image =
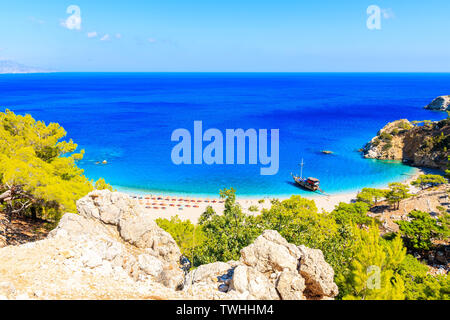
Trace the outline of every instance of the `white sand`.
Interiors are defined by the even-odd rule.
[[[196,223],[203,212],[204,212],[209,204],[217,214],[222,214],[224,209],[224,204],[222,199],[216,198],[208,198],[177,196],[179,197],[156,195],[137,196],[140,204],[147,209],[145,210],[155,218],[169,218],[177,215],[184,220],[188,219],[192,222]],[[325,196],[318,196],[304,197],[314,200],[319,210],[329,211],[333,210],[335,206],[341,202],[349,203],[355,198],[357,192]],[[236,199],[246,213],[259,215],[263,208],[268,210],[271,206],[271,199],[265,198],[261,204],[259,199],[240,198]],[[250,206],[256,206],[259,210],[252,212],[248,210]],[[286,197],[282,198],[276,197],[280,200],[288,199]],[[217,202],[213,203],[214,199]]]
[[[187,219],[196,224],[201,215],[209,204],[217,214],[223,214],[224,206],[223,199],[188,196],[170,196],[158,194],[148,195],[133,195],[140,203],[153,218],[168,218],[178,215],[180,219],[187,220]],[[305,198],[314,200],[319,211],[324,211],[331,212],[340,202],[349,203],[356,198],[358,191],[352,192],[328,195],[313,194],[310,196],[302,196]],[[259,203],[260,199],[248,198],[239,198],[238,196],[237,201],[246,213],[258,215],[264,209],[268,209],[272,206],[270,200],[274,198],[281,200],[287,199],[289,197],[265,197],[263,203]],[[408,184],[415,179],[424,172],[419,169],[403,182]],[[250,206],[256,206],[259,211],[251,212],[248,210]]]

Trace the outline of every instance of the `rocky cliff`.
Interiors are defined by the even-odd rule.
[[[179,266],[180,250],[171,236],[156,225],[151,216],[147,215],[135,201],[124,194],[103,190],[92,192],[77,202],[78,214],[68,213],[64,215],[59,224],[46,239],[17,246],[10,246],[0,249],[0,299],[177,299],[331,299],[337,295],[338,289],[333,281],[334,275],[333,269],[325,261],[321,251],[290,244],[275,231],[267,230],[250,245],[242,250],[240,261],[218,262],[201,266],[185,275]]]
[[[426,121],[421,123],[412,123],[405,119],[390,122],[383,128],[378,133],[363,149],[364,158],[400,160],[418,166],[433,168],[444,170],[447,166],[448,152],[450,145],[450,120],[447,119],[437,122]]]
[[[425,109],[443,111],[450,111],[450,95],[445,95],[447,96],[440,96],[435,99],[429,104],[426,107],[425,105]]]

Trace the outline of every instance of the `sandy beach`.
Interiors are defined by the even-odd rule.
[[[134,196],[150,215],[155,218],[169,218],[177,215],[184,220],[188,219],[195,224],[203,212],[206,210],[207,206],[211,206],[217,214],[222,214],[224,209],[224,199],[216,198],[189,197],[183,196],[179,197],[158,195],[148,195],[144,196]],[[351,193],[347,193],[331,195],[327,196],[323,195],[314,195],[306,198],[314,200],[319,210],[329,211],[333,210],[335,206],[341,202],[349,203],[356,198],[357,191]],[[261,199],[237,198],[237,201],[241,206],[245,213],[257,215],[264,209],[269,209],[271,206],[271,196]],[[250,211],[249,208],[253,206],[258,207],[258,211]],[[273,197],[282,200],[289,198],[287,197]]]
[[[169,218],[178,215],[180,219],[187,220],[196,223],[203,212],[206,210],[207,206],[211,206],[217,214],[222,214],[224,209],[224,200],[217,197],[176,196],[171,195],[157,194],[138,195],[130,193],[130,195],[138,201],[153,218]],[[318,194],[313,194],[310,196],[302,196],[305,198],[314,200],[319,211],[331,212],[339,202],[350,203],[356,198],[358,191],[340,193],[328,195]],[[256,215],[260,214],[263,209],[269,209],[271,206],[271,199],[275,198],[283,200],[290,197],[273,197],[267,196],[261,199],[253,198],[237,197],[237,201],[241,206],[245,213]],[[416,179],[419,175],[424,173],[421,169],[417,169],[417,171],[402,182],[409,185],[411,181]],[[258,211],[250,211],[249,207],[256,207]],[[411,187],[411,191],[415,193],[415,188]]]

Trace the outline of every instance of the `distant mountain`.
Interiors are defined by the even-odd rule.
[[[43,73],[54,72],[52,71],[43,69],[24,65],[18,63],[10,60],[0,60],[0,74],[9,74],[30,73]]]

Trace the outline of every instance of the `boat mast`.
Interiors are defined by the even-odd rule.
[[[300,178],[303,178],[303,173],[302,175],[303,169],[303,164],[304,166],[303,157],[300,166],[301,164],[301,173]]]

